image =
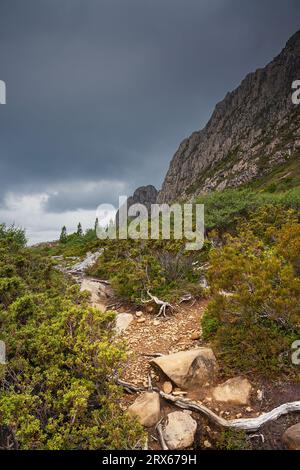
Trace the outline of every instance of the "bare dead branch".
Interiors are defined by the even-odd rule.
[[[160,317],[162,314],[165,318],[166,316],[166,309],[168,308],[172,310],[175,308],[170,304],[171,303],[166,302],[151,294],[149,290],[148,289],[147,293],[150,298],[150,300],[145,300],[141,299],[142,303],[148,303],[153,301],[154,302],[158,305],[160,306],[159,312],[156,317]]]
[[[162,450],[169,450],[168,446],[167,445],[163,436],[162,428],[161,424],[162,420],[160,420],[156,426],[156,428],[159,438],[159,440]]]
[[[172,403],[177,407],[199,413],[205,416],[215,424],[225,428],[238,429],[250,432],[258,431],[263,425],[271,421],[273,421],[284,415],[295,412],[300,412],[300,401],[297,401],[283,404],[268,412],[262,414],[258,417],[250,418],[227,420],[219,416],[205,406],[197,403],[185,398],[178,398],[171,394],[167,394],[155,387],[153,390],[157,391],[162,398]],[[118,379],[117,383],[126,389],[130,389],[133,391],[145,391],[145,387],[137,387],[127,383]]]

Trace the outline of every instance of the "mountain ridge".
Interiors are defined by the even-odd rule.
[[[227,93],[224,99],[217,104],[205,128],[194,132],[187,138],[182,141],[172,160],[157,199],[159,203],[188,199],[198,194],[244,185],[256,178],[268,175],[277,165],[281,165],[293,158],[298,158],[300,150],[300,119],[299,106],[292,104],[292,82],[300,78],[300,29],[287,42],[283,50],[266,66],[248,74],[237,88]]]

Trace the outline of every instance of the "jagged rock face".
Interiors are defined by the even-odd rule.
[[[128,197],[127,202],[127,211],[132,205],[137,204],[143,204],[147,209],[149,214],[150,214],[151,208],[151,204],[156,204],[157,200],[158,192],[156,188],[152,185],[146,185],[148,186],[143,186],[136,189],[133,195],[133,196]],[[119,211],[117,211],[116,218],[116,225],[119,226]]]
[[[157,200],[158,191],[157,190],[153,185],[146,185],[148,186],[144,186],[137,188],[132,196],[128,198],[127,203],[128,208],[134,204],[138,204],[136,203],[142,204],[146,206],[149,212],[151,208],[151,204],[155,204]]]
[[[194,133],[182,142],[172,160],[161,190],[158,196],[159,203],[191,198],[197,194],[241,185],[250,181],[254,178],[268,174],[274,166],[300,156],[300,105],[292,104],[292,82],[300,79],[300,30],[287,43],[282,52],[266,67],[249,74],[237,89],[227,94],[224,100],[217,105],[210,120],[204,129]]]

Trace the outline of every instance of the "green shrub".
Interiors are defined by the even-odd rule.
[[[273,192],[274,188],[269,192],[259,192],[249,188],[241,189],[230,189],[223,191],[210,193],[210,194],[197,197],[196,202],[205,205],[205,226],[208,231],[214,228],[224,229],[234,227],[236,223],[242,216],[246,216],[253,211],[267,205],[272,205],[272,207],[281,207],[283,212],[289,208],[299,210],[300,208],[300,188],[299,187],[283,192]]]
[[[300,336],[300,310],[299,243],[300,225],[297,221],[297,214],[291,210],[284,212],[279,208],[268,206],[255,211],[248,219],[240,222],[236,236],[228,235],[224,238],[225,244],[211,251],[210,258],[209,281],[214,295],[203,318],[203,328],[204,336],[212,341],[225,368],[239,372],[251,373],[255,372],[265,375],[282,373],[296,375],[296,369],[292,366],[289,354],[292,342]]]
[[[17,243],[13,233],[2,229],[1,237],[0,266],[6,277],[0,277],[0,315],[1,339],[6,343],[7,363],[0,367],[0,443],[1,449],[123,449],[132,448],[143,439],[143,431],[139,425],[122,411],[119,406],[121,391],[111,380],[125,358],[123,346],[112,340],[112,327],[114,320],[114,312],[103,313],[89,306],[86,294],[80,292],[79,287],[71,284],[58,271],[53,269],[51,261],[32,250],[22,249],[23,243]],[[20,234],[16,233],[17,241]]]

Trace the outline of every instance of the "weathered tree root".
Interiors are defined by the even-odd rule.
[[[253,432],[259,430],[264,424],[277,419],[281,416],[294,412],[300,412],[300,401],[297,401],[283,404],[266,413],[264,413],[258,417],[241,419],[227,420],[219,416],[205,406],[184,398],[177,398],[172,395],[166,393],[156,388],[152,389],[159,393],[162,398],[172,403],[179,408],[190,410],[206,416],[213,423],[222,427],[227,428],[243,430],[249,432]],[[117,383],[125,388],[136,392],[145,390],[145,387],[137,387],[117,379]]]
[[[141,299],[142,303],[148,303],[153,301],[154,302],[158,305],[160,305],[159,314],[158,312],[157,317],[160,317],[162,314],[165,318],[166,316],[166,309],[169,308],[170,308],[172,311],[174,307],[169,303],[159,299],[159,298],[151,294],[149,290],[148,289],[147,293],[150,298],[150,300],[145,300]]]

